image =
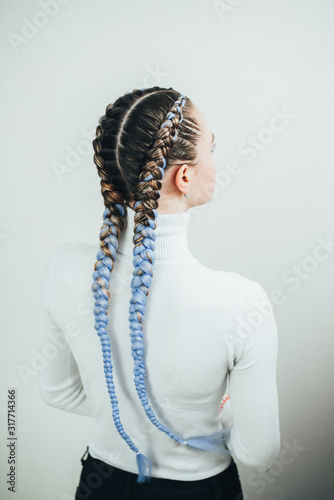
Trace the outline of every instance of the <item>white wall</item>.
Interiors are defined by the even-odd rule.
[[[235,271],[261,283],[274,300],[273,290],[280,289],[283,302],[274,304],[279,334],[278,381],[282,442],[282,449],[276,466],[264,475],[237,462],[246,499],[268,500],[330,498],[330,465],[333,448],[332,358],[333,346],[333,298],[334,258],[333,245],[318,255],[319,240],[334,240],[333,209],[333,146],[334,106],[333,83],[334,2],[309,0],[228,0],[218,3],[202,0],[81,1],[77,0],[1,0],[2,111],[1,215],[0,232],[2,313],[1,386],[1,499],[13,498],[5,482],[8,469],[6,445],[7,389],[17,387],[18,462],[16,499],[66,500],[72,498],[81,472],[81,458],[92,426],[91,419],[51,408],[41,401],[35,375],[20,376],[18,366],[32,368],[36,332],[38,287],[46,261],[56,244],[67,241],[97,242],[102,218],[103,204],[91,146],[98,120],[108,104],[127,91],[155,85],[172,87],[190,97],[205,114],[216,137],[217,149],[215,155],[219,180],[215,198],[191,219],[189,244],[195,256],[210,267]],[[290,115],[280,131],[264,130],[279,124],[272,117],[285,111]],[[251,137],[257,137],[261,150],[246,153],[245,148]],[[70,149],[80,150],[75,167],[65,159]],[[68,172],[57,178],[55,162],[68,166]],[[231,161],[238,162],[239,174],[228,177]],[[299,276],[294,290],[292,276]]]

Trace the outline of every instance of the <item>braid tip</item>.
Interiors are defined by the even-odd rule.
[[[144,455],[140,453],[137,453],[136,456],[137,464],[139,473],[138,476],[137,483],[142,483],[149,482],[151,478],[151,463],[148,458]],[[149,472],[146,476],[145,471],[146,466],[148,466]]]
[[[222,455],[230,454],[230,452],[226,446],[226,442],[230,435],[231,428],[227,428],[214,433],[208,436],[200,436],[189,438],[185,444],[191,447],[204,450],[209,451],[215,452]]]

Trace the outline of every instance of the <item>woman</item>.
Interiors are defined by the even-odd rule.
[[[267,472],[280,451],[278,401],[276,384],[277,330],[272,308],[266,292],[258,283],[236,273],[216,270],[203,266],[191,253],[186,239],[191,207],[203,205],[213,199],[215,168],[212,145],[214,138],[204,116],[191,100],[171,88],[151,87],[123,95],[107,108],[99,123],[93,145],[104,204],[103,220],[99,245],[68,243],[57,246],[50,258],[41,288],[38,342],[42,353],[52,334],[62,346],[39,375],[39,386],[45,402],[60,409],[94,417],[94,424],[76,493],[76,499],[171,499],[243,499],[238,469],[232,455],[251,467]],[[229,394],[221,412],[219,403],[228,390]]]

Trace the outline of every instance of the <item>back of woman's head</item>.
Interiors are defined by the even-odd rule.
[[[110,208],[114,204],[119,202],[127,204],[133,200],[141,202],[140,211],[153,218],[153,214],[150,210],[157,208],[161,183],[163,176],[159,168],[163,166],[163,158],[167,161],[165,172],[171,164],[186,162],[190,165],[196,165],[197,143],[200,132],[200,128],[195,117],[195,107],[188,98],[184,98],[184,102],[181,113],[177,109],[178,105],[173,103],[181,96],[178,92],[172,89],[165,89],[158,87],[152,87],[147,89],[135,90],[120,97],[111,105],[107,106],[105,115],[100,118],[96,133],[97,137],[93,142],[95,153],[94,158],[101,181],[101,188],[106,208]],[[152,179],[143,184],[140,180],[146,178],[145,173],[151,173]],[[108,185],[112,185],[112,189],[108,189]],[[168,117],[168,113],[175,114]]]
[[[134,202],[134,243],[133,258],[134,269],[131,284],[132,295],[129,308],[129,320],[132,355],[134,362],[134,382],[139,397],[145,411],[152,424],[176,441],[196,448],[215,451],[219,453],[227,453],[227,449],[221,446],[223,442],[217,443],[224,435],[220,432],[208,437],[191,438],[186,441],[174,434],[156,418],[147,398],[145,382],[145,368],[142,324],[148,295],[153,276],[155,232],[158,202],[165,172],[171,165],[186,163],[190,166],[196,166],[198,139],[202,132],[196,118],[196,108],[190,100],[171,88],[152,87],[147,89],[135,90],[120,97],[112,104],[107,106],[105,115],[100,118],[93,144],[95,153],[94,159],[101,181],[101,191],[104,201],[103,224],[100,233],[100,248],[94,268],[92,289],[95,297],[95,328],[101,340],[105,375],[112,405],[114,423],[120,435],[137,455],[137,463],[139,472],[138,483],[150,478],[151,472],[150,461],[140,452],[125,431],[120,419],[117,399],[113,382],[110,344],[106,328],[108,321],[109,280],[117,254],[118,239],[123,228],[128,206]],[[149,475],[145,476],[145,461],[149,467]]]

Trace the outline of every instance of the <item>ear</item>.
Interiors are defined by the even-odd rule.
[[[190,182],[189,170],[189,166],[186,164],[182,164],[177,168],[175,176],[175,184],[178,190],[183,194],[184,194],[188,191]]]

